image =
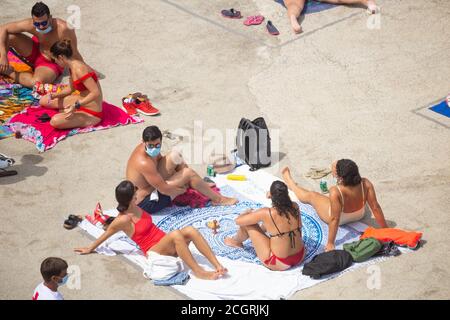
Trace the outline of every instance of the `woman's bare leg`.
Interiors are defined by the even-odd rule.
[[[161,255],[174,256],[179,256],[188,266],[192,271],[196,277],[201,279],[208,280],[216,280],[220,275],[217,271],[215,272],[206,271],[197,263],[189,249],[189,241],[184,237],[182,231],[177,230],[170,233],[160,240],[161,241],[150,250]]]
[[[63,113],[59,113],[52,117],[50,123],[55,129],[64,130],[76,128],[84,128],[90,126],[94,126],[100,123],[101,119],[81,112],[77,112],[69,117]]]
[[[297,34],[302,32],[302,29],[298,21],[299,18],[304,7],[305,1],[306,0],[284,0],[284,2],[288,12],[288,17],[293,30]]]
[[[180,230],[186,239],[193,242],[196,247],[208,260],[215,268],[217,272],[221,275],[223,275],[229,271],[222,266],[213,252],[209,245],[199,231],[193,227],[189,226]]]
[[[321,0],[319,1],[328,3],[337,4],[358,4],[366,6],[372,13],[376,13],[377,6],[374,0]]]
[[[243,248],[243,242],[247,240],[249,237],[249,235],[246,229],[247,228],[241,227],[240,226],[235,236],[231,237],[228,237],[224,239],[224,243],[229,246],[239,248]]]
[[[330,203],[329,197],[328,197],[317,192],[307,190],[297,185],[293,179],[290,172],[290,168],[283,168],[282,173],[283,179],[287,185],[289,189],[293,191],[299,200],[303,203],[309,204],[314,207],[314,208],[321,219],[328,224],[330,221],[330,217],[329,213]]]

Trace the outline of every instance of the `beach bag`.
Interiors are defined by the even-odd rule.
[[[305,264],[301,274],[309,276],[314,279],[319,279],[324,276],[345,270],[353,264],[353,258],[347,251],[343,250],[332,250],[334,251],[325,252],[318,255],[313,258],[311,262]]]
[[[251,122],[249,119],[243,118],[241,120],[238,127],[238,131],[236,140],[237,154],[240,159],[244,160],[246,164],[250,166],[252,172],[262,168],[271,166],[271,140],[268,128],[264,118],[260,117]]]
[[[352,257],[354,262],[362,262],[367,260],[378,253],[382,247],[382,243],[373,237],[365,239],[346,244],[343,245],[344,250],[348,252]]]

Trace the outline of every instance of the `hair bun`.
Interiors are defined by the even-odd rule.
[[[117,208],[118,211],[122,213],[123,212],[125,212],[128,208],[129,207],[122,204],[119,204]]]
[[[62,44],[63,44],[68,47],[72,46],[71,45],[71,40],[69,39],[64,39],[62,40]]]

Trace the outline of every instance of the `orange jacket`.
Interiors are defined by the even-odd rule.
[[[361,239],[374,238],[382,242],[387,242],[392,241],[399,246],[406,247],[412,249],[416,249],[418,246],[422,236],[422,232],[403,231],[405,230],[390,228],[380,229],[376,229],[372,227],[368,227],[360,238]]]

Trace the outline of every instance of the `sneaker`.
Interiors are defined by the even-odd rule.
[[[141,101],[141,99],[137,99],[135,105],[138,112],[144,115],[149,116],[154,116],[160,114],[160,111],[154,107],[148,99]]]
[[[129,116],[133,116],[137,114],[136,106],[136,102],[132,99],[127,97],[125,98],[123,98],[122,101],[123,109],[126,111]]]

